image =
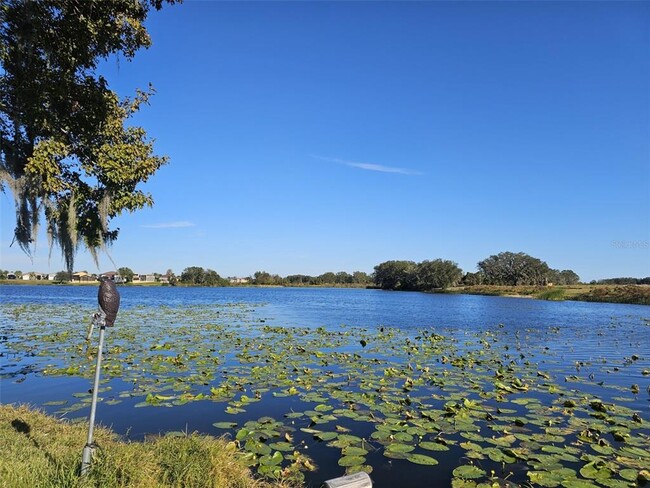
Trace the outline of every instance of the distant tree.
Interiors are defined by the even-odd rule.
[[[563,283],[563,279],[561,275],[559,270],[555,269],[549,269],[549,270],[546,277],[547,283],[547,284],[562,285]]]
[[[271,274],[265,271],[256,271],[253,276],[253,283],[256,285],[282,285],[282,278],[276,274]]]
[[[542,285],[546,284],[550,269],[546,263],[540,259],[532,257],[524,253],[503,252],[497,255],[493,255],[478,263],[478,268],[485,275],[485,284],[498,285]]]
[[[67,282],[71,281],[72,278],[72,274],[66,271],[60,271],[55,274],[54,281],[59,282]]]
[[[362,284],[368,284],[372,283],[372,278],[365,272],[360,271],[356,271],[352,273],[352,279],[353,283]]]
[[[223,279],[216,271],[209,269],[206,270],[201,267],[187,267],[181,274],[180,280],[183,284],[191,284],[203,286],[226,286],[229,284],[227,280]]]
[[[173,286],[175,286],[177,283],[177,278],[173,271],[170,269],[168,269],[165,274],[165,275],[167,278],[169,284]]]
[[[417,266],[415,262],[411,261],[405,261],[394,260],[381,263],[374,268],[374,280],[376,285],[383,289],[402,290],[415,290],[417,282]]]
[[[13,273],[18,279],[22,278],[23,273],[22,272],[21,270],[17,270]]]
[[[299,275],[289,275],[284,278],[284,282],[289,285],[307,285],[315,283],[315,278],[311,276],[298,274]]]
[[[5,280],[6,280],[9,273],[9,271],[7,270],[0,270],[0,279]]]
[[[619,285],[623,285],[644,284],[649,284],[650,278],[639,279],[631,277],[618,277],[616,278],[602,279],[597,281],[596,284]]]
[[[187,284],[203,284],[205,280],[205,271],[202,267],[193,266],[184,269],[180,277],[181,282]]]
[[[353,279],[352,275],[344,271],[341,271],[336,273],[334,282],[337,284],[348,284],[352,283]]]
[[[561,281],[563,285],[574,285],[580,283],[580,278],[578,274],[571,270],[562,270],[559,274]]]
[[[119,267],[117,271],[124,281],[124,282],[129,283],[133,282],[133,279],[135,274],[130,268],[126,267]]]
[[[206,286],[226,286],[230,283],[228,281],[220,277],[220,276],[215,270],[207,269],[204,274],[204,280],[203,284]]]
[[[320,284],[335,284],[336,282],[336,275],[332,272],[327,272],[318,276],[319,285]]]
[[[462,271],[455,262],[447,260],[437,259],[432,261],[425,260],[417,265],[416,273],[417,279],[416,289],[426,291],[450,287],[459,283],[462,277]]]
[[[484,276],[482,272],[477,272],[473,273],[467,271],[461,280],[461,284],[465,286],[474,286],[483,284],[484,280]]]

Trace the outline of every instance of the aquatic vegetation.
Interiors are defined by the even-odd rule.
[[[566,334],[560,326],[508,330],[499,325],[478,331],[424,328],[406,329],[380,326],[367,328],[343,325],[334,328],[273,325],[253,312],[265,305],[240,303],[185,307],[135,307],[126,309],[107,339],[101,396],[103,403],[135,417],[157,408],[173,408],[190,404],[209,406],[212,434],[230,434],[233,445],[245,452],[246,463],[265,478],[279,480],[308,478],[321,459],[335,459],[339,470],[350,473],[388,466],[394,470],[429,470],[429,479],[464,487],[488,483],[527,483],[546,487],[635,486],[650,478],[650,418],[639,397],[645,394],[643,383],[650,368],[649,352],[632,349],[617,357],[584,355],[573,349],[574,334]],[[0,370],[4,378],[20,378],[29,375],[91,378],[95,350],[85,342],[79,317],[89,317],[92,311],[82,306],[3,305],[1,352],[11,358]],[[52,397],[46,404],[65,415],[87,408],[91,393],[83,391],[70,398]],[[615,322],[602,334],[617,330]],[[633,336],[620,339],[634,345]]]

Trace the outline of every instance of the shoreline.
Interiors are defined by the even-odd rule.
[[[475,286],[461,286],[429,291],[423,293],[495,296],[544,300],[549,301],[575,301],[650,305],[650,285],[573,285],[546,287],[532,286],[473,285]],[[234,284],[222,288],[316,288],[365,289],[380,289],[374,286],[326,284],[322,285],[268,285]],[[33,286],[98,286],[99,282],[67,282],[63,283],[38,280],[0,280],[0,285]],[[174,285],[157,282],[119,284],[125,287],[178,287],[182,288],[201,287],[201,285],[180,284]]]

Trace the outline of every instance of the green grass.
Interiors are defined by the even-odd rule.
[[[536,298],[543,300],[547,300],[560,301],[565,299],[566,292],[564,288],[558,287],[551,287],[537,294],[536,293]]]
[[[69,424],[24,406],[0,405],[0,444],[3,452],[0,467],[0,478],[2,485],[14,488],[117,487],[149,488],[158,487],[265,488],[271,485],[253,478],[235,445],[224,439],[194,434],[171,437],[160,437],[144,442],[121,442],[116,434],[105,428],[99,427],[95,429],[96,448],[91,471],[87,477],[81,478],[79,474],[81,455],[87,432],[87,423]]]

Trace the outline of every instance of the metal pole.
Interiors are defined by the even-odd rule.
[[[81,476],[87,475],[91,465],[92,453],[94,448],[93,439],[95,417],[98,394],[101,369],[102,355],[104,336],[106,326],[102,323],[100,327],[99,346],[98,350],[95,374],[89,423],[89,427],[87,441],[82,453]]]

